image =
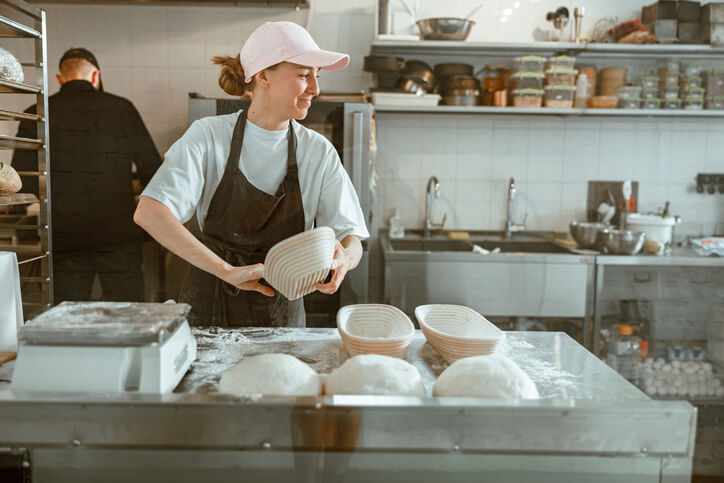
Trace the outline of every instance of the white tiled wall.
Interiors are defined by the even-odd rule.
[[[673,212],[682,215],[693,231],[713,232],[715,223],[724,223],[724,204],[721,195],[711,197],[692,194],[691,178],[703,169],[724,171],[724,145],[718,136],[724,126],[720,120],[692,122],[456,116],[422,116],[385,114],[378,117],[380,183],[374,230],[397,206],[408,226],[419,226],[423,216],[424,184],[428,176],[435,173],[441,180],[443,195],[436,207],[436,220],[448,211],[448,226],[462,228],[500,228],[504,216],[505,180],[514,175],[519,184],[520,200],[516,209],[516,222],[527,212],[530,228],[564,229],[569,219],[582,213],[587,179],[631,177],[641,182],[641,208],[652,209],[670,199]],[[183,6],[76,5],[39,5],[48,12],[50,94],[58,90],[54,78],[60,54],[70,47],[84,46],[97,54],[107,91],[130,98],[141,114],[162,154],[187,128],[187,93],[194,91],[210,97],[225,96],[216,83],[219,70],[209,62],[212,55],[235,55],[250,32],[265,20],[292,20],[308,27],[321,47],[350,53],[351,65],[345,71],[321,74],[321,90],[346,91],[364,89],[373,84],[370,75],[362,71],[362,62],[373,39],[376,0],[311,0],[311,9],[289,9]],[[470,40],[528,42],[548,29],[544,14],[562,4],[559,0],[488,0],[477,14]],[[585,6],[584,32],[601,16],[629,18],[653,0],[578,0],[577,5]],[[419,0],[418,17],[466,14],[480,0]],[[31,59],[31,43],[4,38],[1,43],[23,61]],[[13,97],[15,104],[6,107],[22,110],[33,102],[33,97]],[[16,123],[1,123],[0,132],[15,133]],[[6,161],[11,153],[1,152],[0,161]]]
[[[536,230],[566,230],[571,219],[585,219],[587,181],[632,179],[639,182],[639,210],[643,212],[660,208],[669,199],[672,213],[683,217],[676,235],[721,233],[724,229],[724,198],[720,195],[696,194],[694,180],[698,172],[722,172],[724,168],[724,120],[640,120],[634,119],[522,117],[377,113],[378,151],[376,169],[381,180],[375,211],[377,226],[383,226],[386,219],[397,209],[407,227],[421,227],[423,223],[426,181],[433,174],[440,180],[441,198],[433,201],[433,221],[438,223],[447,212],[446,227],[464,229],[501,229],[504,224],[507,202],[507,186],[510,176],[515,178],[518,192],[514,207],[514,221],[520,223],[527,213],[527,227]]]

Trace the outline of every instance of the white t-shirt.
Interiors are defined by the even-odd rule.
[[[213,196],[222,178],[231,146],[233,130],[241,111],[233,114],[208,117],[195,121],[178,141],[168,149],[164,161],[142,194],[165,204],[180,222],[186,223],[195,213],[202,229]],[[350,234],[366,239],[369,235],[356,192],[332,144],[320,134],[292,121],[293,128],[297,138],[297,154],[298,174],[305,219],[305,230],[311,230],[316,217],[317,226],[328,226],[333,228],[339,241]],[[247,120],[239,165],[239,169],[254,186],[269,194],[275,194],[287,171],[288,130],[268,131]]]

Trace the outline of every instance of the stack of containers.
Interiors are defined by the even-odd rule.
[[[706,71],[702,73],[707,96],[706,99],[706,109],[724,109],[724,68],[715,68],[710,71]]]
[[[659,109],[661,106],[661,100],[659,96],[659,86],[660,80],[658,75],[648,75],[643,77],[641,84],[642,88],[642,96],[641,94],[644,109]]]
[[[535,55],[527,55],[514,59],[514,70],[509,79],[509,89],[511,101],[511,105],[515,107],[521,107],[534,108],[542,106],[543,94],[544,65],[545,61],[543,57]]]
[[[698,62],[690,62],[683,67],[683,74],[680,78],[680,88],[682,96],[682,102],[684,109],[693,110],[699,110],[703,109],[706,89],[703,86],[703,80],[701,76],[701,64]]]
[[[659,77],[659,88],[662,108],[673,109],[678,109],[682,107],[682,102],[679,96],[680,59],[676,58],[671,58],[663,65],[658,69]]]
[[[575,62],[575,57],[560,55],[561,56],[550,57],[546,62],[544,94],[544,103],[545,107],[558,108],[573,108],[576,77]]]
[[[629,86],[624,85],[616,87],[616,93],[618,101],[618,107],[628,109],[639,109],[641,106],[641,98],[643,87],[639,85]]]

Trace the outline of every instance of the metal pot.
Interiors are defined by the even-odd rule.
[[[404,60],[401,58],[393,56],[384,56],[371,55],[364,57],[364,61],[363,70],[367,72],[400,72],[404,65]]]
[[[416,21],[424,40],[452,40],[460,41],[464,40],[468,37],[472,27],[476,24],[474,21],[461,18],[429,18]]]
[[[480,93],[480,91],[475,89],[455,89],[445,93],[443,96],[443,104],[447,105],[466,106],[473,106],[477,105]]]
[[[439,79],[445,77],[451,77],[457,75],[473,76],[473,67],[471,64],[459,63],[441,63],[435,65],[434,70],[436,75]]]
[[[416,78],[422,81],[424,89],[431,92],[434,88],[436,83],[436,77],[431,67],[427,63],[416,60],[411,60],[406,62],[402,71],[402,75],[409,78]]]
[[[460,89],[465,89],[480,90],[480,84],[476,77],[459,75],[446,78],[441,83],[441,90],[445,93],[453,90]]]
[[[410,77],[402,76],[398,81],[395,87],[398,91],[417,94],[417,95],[421,95],[425,93],[424,84],[420,79],[414,77]]]

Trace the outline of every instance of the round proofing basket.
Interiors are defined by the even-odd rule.
[[[505,337],[503,332],[477,312],[465,306],[440,304],[421,305],[415,309],[415,315],[426,339],[440,354],[448,363],[452,363],[461,358],[490,354],[494,352],[499,344]]]
[[[273,288],[290,300],[294,300],[315,290],[315,284],[324,280],[329,273],[333,260],[335,245],[335,233],[330,227],[321,227],[297,234],[278,243],[271,248],[265,257],[264,266],[264,278]]]
[[[400,310],[393,306],[381,304],[359,304],[342,307],[337,314],[337,325],[340,336],[348,353],[352,356],[363,354],[377,354],[400,358],[404,358],[414,335],[414,326],[408,317]]]

